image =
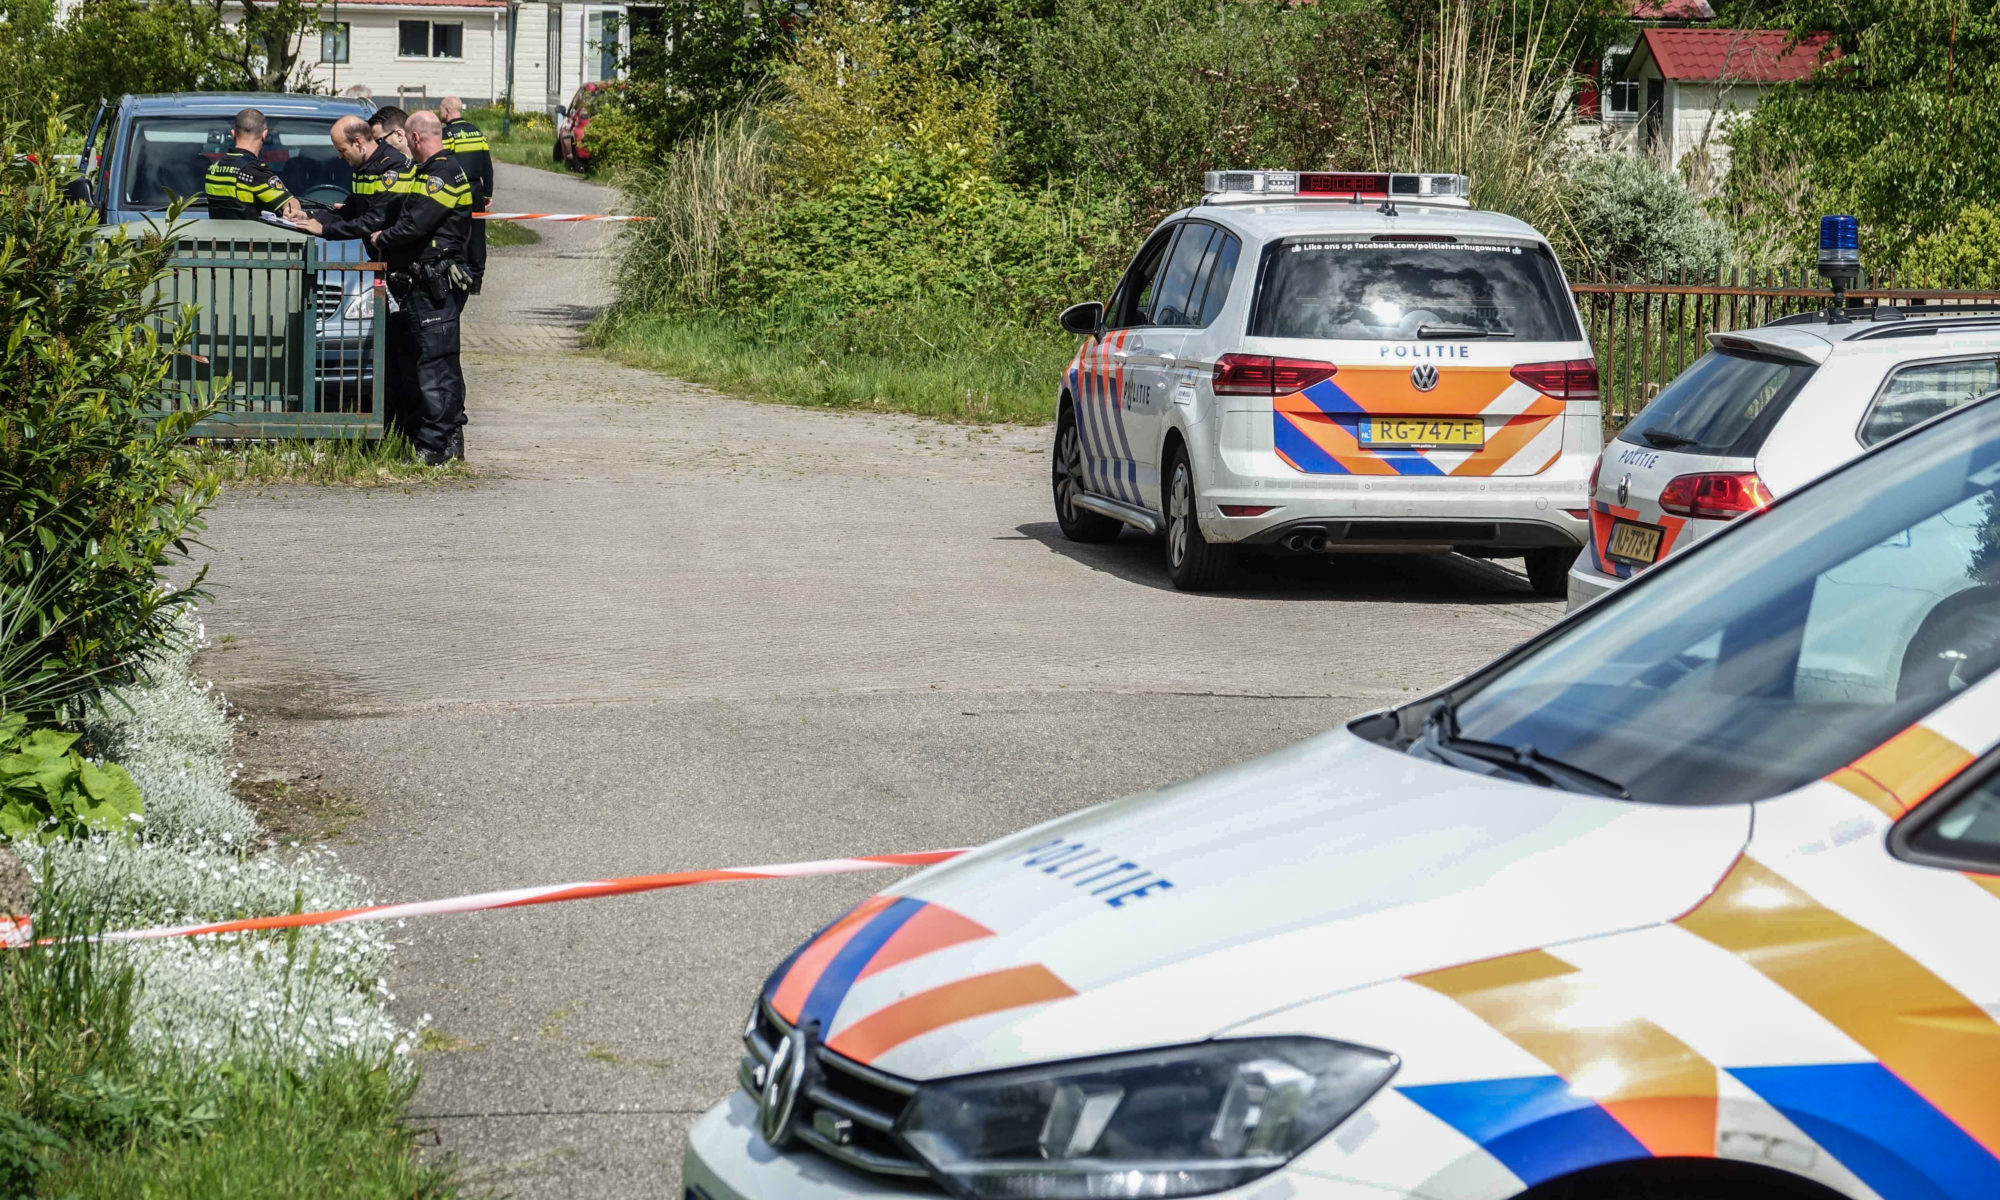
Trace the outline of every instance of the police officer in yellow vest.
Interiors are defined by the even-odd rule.
[[[368,239],[388,266],[391,294],[408,313],[416,344],[416,402],[407,424],[422,461],[433,465],[464,456],[462,428],[465,422],[465,382],[460,363],[459,324],[470,280],[463,267],[464,246],[473,226],[473,190],[464,171],[443,144],[442,123],[434,113],[420,111],[409,115],[404,129],[418,163],[399,188],[403,196],[394,222]]]
[[[267,135],[266,117],[257,109],[247,108],[237,113],[232,124],[233,146],[207,170],[204,189],[210,219],[254,220],[261,211],[293,216],[302,210],[261,155]]]
[[[444,123],[444,145],[454,156],[472,183],[475,213],[489,210],[494,187],[493,170],[490,147],[482,132],[463,117],[463,102],[456,96],[445,96],[439,105]],[[487,251],[484,221],[474,219],[466,248],[465,265],[471,279],[470,292],[475,295],[480,292],[486,267]]]

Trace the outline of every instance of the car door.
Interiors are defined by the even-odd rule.
[[[1148,317],[1149,324],[1135,328],[1127,343],[1125,412],[1139,486],[1148,506],[1165,511],[1161,495],[1161,454],[1180,371],[1179,359],[1199,314],[1201,298],[1195,291],[1212,244],[1222,231],[1204,221],[1182,222],[1163,262]]]
[[[1157,483],[1150,498],[1142,492],[1128,419],[1128,396],[1142,381],[1136,365],[1146,360],[1147,334],[1156,332],[1151,323],[1158,282],[1179,225],[1161,228],[1141,247],[1106,307],[1105,330],[1085,346],[1078,359],[1072,390],[1085,463],[1088,490],[1137,507],[1156,507]]]

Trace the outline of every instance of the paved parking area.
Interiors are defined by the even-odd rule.
[[[373,491],[286,489],[231,492],[211,515],[212,650],[202,667],[256,717],[260,735],[241,749],[254,766],[309,777],[367,803],[337,849],[387,900],[632,873],[974,843],[1062,812],[1251,756],[1461,673],[1554,619],[1561,605],[1536,599],[1518,574],[1464,559],[1348,558],[1262,569],[1236,594],[1195,598],[1165,584],[1155,546],[1129,535],[1108,546],[1074,547],[1056,532],[1046,492],[1047,430],[968,428],[750,404],[585,355],[575,332],[603,297],[614,225],[546,226],[543,244],[496,251],[486,293],[467,312],[473,484]],[[737,1032],[759,981],[782,952],[882,881],[863,877],[739,885],[435,921],[406,928],[395,981],[400,1006],[438,1026],[416,1114],[485,1184],[520,1197],[678,1196],[679,1141],[689,1120],[732,1087]],[[499,193],[509,208],[601,212],[602,188],[502,164]]]

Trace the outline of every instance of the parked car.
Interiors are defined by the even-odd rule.
[[[1572,296],[1545,237],[1514,217],[1470,209],[1468,179],[1458,175],[1268,171],[1212,171],[1200,204],[1169,216],[1143,244],[1108,302],[1074,305],[1061,324],[1085,340],[1060,381],[1051,488],[1060,529],[1073,541],[1105,542],[1126,526],[1163,535],[1167,576],[1182,590],[1227,586],[1239,547],[1295,556],[1362,549],[1522,557],[1537,592],[1557,597],[1588,531],[1583,483],[1602,443],[1597,367]]]
[[[751,1005],[737,1090],[692,1125],[681,1179],[697,1200],[949,1196],[975,1200],[1226,1196],[1234,1200],[1987,1200],[2000,1194],[2000,964],[2000,397],[1893,439],[1443,689],[1215,774],[1057,819],[921,873],[862,903],[777,964]],[[1917,623],[1866,620],[1886,596],[1922,592]]]
[[[1674,381],[1606,446],[1589,479],[1592,540],[1569,574],[1568,597],[1572,608],[1604,594],[1655,563],[1692,545],[1905,429],[2000,388],[2000,313],[1927,315],[1921,309],[1883,306],[1831,321],[1825,312],[1796,315],[1760,328],[1708,335],[1712,348]]]
[[[554,160],[577,172],[588,168],[590,153],[584,134],[589,125],[591,108],[600,94],[613,86],[607,82],[584,83],[574,95],[567,106],[558,106],[554,150]]]
[[[376,107],[368,100],[268,93],[182,93],[123,96],[100,106],[86,133],[76,192],[96,208],[104,224],[163,218],[175,199],[188,199],[187,217],[205,214],[204,177],[209,166],[232,146],[231,121],[240,109],[254,106],[266,115],[269,131],[263,155],[290,192],[303,201],[333,206],[348,198],[352,168],[335,152],[329,137],[333,122],[348,114],[366,118]],[[328,403],[353,404],[372,390],[373,275],[365,271],[324,272],[313,284],[321,394]],[[369,261],[361,242],[320,242],[322,261]]]

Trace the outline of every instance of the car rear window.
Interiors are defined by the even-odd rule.
[[[135,119],[126,154],[119,207],[130,210],[164,210],[175,197],[190,197],[196,206],[206,206],[204,183],[207,169],[233,146],[231,115],[168,115]],[[333,148],[329,136],[334,117],[266,117],[269,132],[261,155],[292,195],[301,196],[317,187],[334,187],[345,193],[351,185],[351,169]]]
[[[1728,457],[1753,457],[1790,403],[1817,369],[1815,365],[1735,351],[1709,351],[1679,376],[1618,435],[1618,440],[1654,449]]]
[[[1545,245],[1517,240],[1383,235],[1369,238],[1308,237],[1283,240],[1267,248],[1250,332],[1256,336],[1359,340],[1414,340],[1422,338],[1489,337],[1532,342],[1574,341],[1580,339],[1573,304],[1555,260]]]

